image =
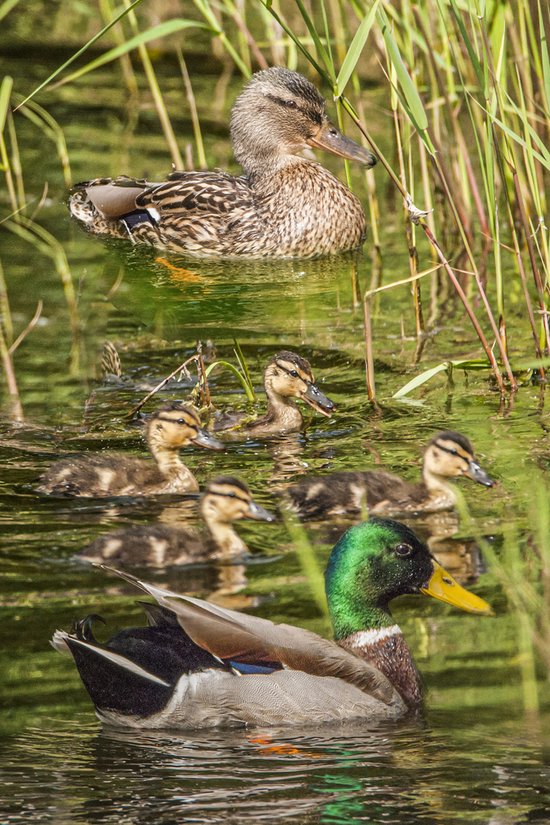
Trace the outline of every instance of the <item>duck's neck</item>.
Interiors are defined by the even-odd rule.
[[[327,594],[335,638],[339,645],[351,651],[372,664],[386,676],[399,692],[409,708],[421,705],[422,697],[420,678],[408,646],[399,627],[394,621],[389,611],[387,602],[380,601],[375,588],[368,579],[362,582],[360,591],[353,580],[353,571],[333,569],[329,567],[327,578]]]
[[[220,556],[233,556],[241,554],[247,551],[247,546],[236,532],[231,523],[224,522],[217,520],[207,519],[206,524],[216,548],[216,554]]]
[[[338,644],[371,663],[388,678],[410,708],[418,707],[422,701],[422,691],[420,677],[415,665],[409,648],[398,625],[393,620],[387,608],[373,604],[355,603],[353,598],[331,601],[330,605],[334,625],[335,637]]]
[[[183,485],[190,491],[198,491],[198,484],[194,476],[181,460],[177,449],[171,449],[150,439],[149,442],[149,448],[157,464],[160,473],[169,481],[177,481],[179,486]]]
[[[290,431],[301,428],[303,421],[302,414],[290,397],[283,396],[278,393],[268,384],[265,388],[268,401],[268,408],[264,419],[265,423],[270,422],[277,431],[283,430]]]
[[[373,665],[386,676],[399,693],[409,708],[414,708],[420,706],[422,702],[422,688],[419,674],[414,662],[409,648],[398,625],[392,624],[383,627],[356,631],[343,638],[338,640],[339,645],[351,651]]]
[[[424,466],[423,471],[423,482],[427,490],[429,499],[436,501],[440,501],[448,506],[454,506],[456,503],[456,492],[448,478],[432,472],[428,467]]]

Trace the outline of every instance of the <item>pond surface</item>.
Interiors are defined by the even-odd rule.
[[[413,374],[450,358],[478,356],[478,345],[463,313],[437,282],[423,287],[426,313],[434,321],[417,367],[412,302],[406,287],[384,294],[373,311],[379,410],[368,404],[365,394],[362,295],[373,275],[368,245],[360,258],[302,262],[160,262],[151,254],[106,247],[70,223],[64,203],[66,193],[54,151],[32,125],[21,120],[17,125],[27,192],[38,197],[48,179],[48,200],[36,218],[65,250],[77,295],[79,336],[73,335],[62,286],[51,260],[19,237],[3,230],[1,257],[16,329],[26,326],[39,300],[45,302],[40,321],[16,352],[15,363],[25,420],[14,424],[5,401],[0,422],[0,519],[3,530],[0,668],[6,701],[2,716],[4,787],[0,804],[1,822],[103,823],[243,822],[496,823],[550,822],[549,771],[550,700],[544,669],[522,634],[517,613],[510,607],[491,560],[502,558],[503,537],[512,531],[525,554],[533,520],[535,491],[548,477],[548,417],[542,388],[525,383],[512,403],[502,404],[485,372],[438,376],[403,403],[390,398]],[[338,405],[338,413],[326,420],[307,410],[307,429],[301,436],[232,444],[221,454],[184,450],[184,457],[202,483],[214,474],[242,476],[262,505],[277,510],[278,490],[301,473],[382,466],[412,479],[419,478],[422,448],[437,430],[448,428],[463,432],[473,441],[479,462],[500,482],[492,491],[461,483],[474,527],[453,516],[414,520],[419,532],[435,541],[434,549],[447,569],[493,604],[495,617],[471,617],[420,597],[403,599],[394,608],[427,685],[426,719],[367,731],[359,726],[152,735],[101,728],[72,663],[48,647],[52,633],[88,613],[99,612],[113,629],[142,621],[132,589],[74,560],[74,555],[95,536],[126,524],[178,518],[178,500],[73,501],[38,497],[33,488],[40,473],[64,453],[107,448],[143,455],[140,433],[123,418],[154,384],[191,355],[200,338],[210,356],[234,361],[233,338],[239,341],[258,390],[266,361],[280,349],[294,349],[310,360],[321,387]],[[270,618],[331,633],[283,523],[238,525],[251,554],[234,565],[203,565],[147,573],[156,582]],[[120,172],[157,177],[170,165],[154,115],[146,106],[133,132],[111,69],[41,99],[67,134],[73,181]],[[407,277],[408,262],[400,209],[390,208],[383,226],[384,283]],[[203,120],[209,165],[227,167],[232,159],[223,120],[240,83],[234,81],[222,119]],[[248,409],[242,390],[229,371],[214,371],[210,388],[217,406]],[[106,339],[118,346],[126,380],[122,386],[102,384],[98,361]],[[345,525],[308,524],[307,532],[320,568]],[[54,69],[55,62],[21,66],[12,57],[10,69],[23,92]],[[514,275],[510,273],[510,315],[517,304],[514,345],[520,353],[528,338]],[[382,91],[369,92],[382,144],[390,130]],[[196,75],[199,108],[208,113],[216,77]],[[188,118],[173,118],[182,145],[193,139]],[[186,398],[190,388],[184,383],[159,397]],[[490,559],[475,544],[478,533],[489,538]],[[163,83],[175,97],[179,87],[164,68]],[[366,203],[365,181],[354,171],[356,190]],[[374,171],[381,194],[385,190],[382,170]],[[261,391],[254,407],[264,409]]]

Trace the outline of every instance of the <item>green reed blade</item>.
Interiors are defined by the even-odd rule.
[[[241,373],[238,368],[231,363],[223,360],[219,360],[207,366],[209,367],[204,371],[207,378],[215,368],[219,366],[226,368],[238,378],[245,392],[248,402],[254,402],[255,398],[254,394],[251,390],[247,380],[246,376]]]
[[[9,112],[11,95],[13,87],[13,78],[9,76],[5,76],[0,87],[0,134],[4,132],[8,110]]]
[[[282,508],[281,514],[303,572],[307,579],[313,597],[321,614],[328,618],[329,614],[325,593],[325,584],[323,571],[316,558],[314,549],[309,540],[305,530],[294,514]]]
[[[111,49],[60,80],[52,88],[57,88],[75,80],[102,66],[155,39],[159,39],[189,28],[201,28],[209,31],[213,31],[209,25],[197,21],[185,19],[173,19],[160,24],[138,34],[121,44]]]
[[[375,18],[380,0],[375,0],[367,15],[362,20],[353,38],[337,76],[335,87],[335,95],[340,98],[357,64],[367,40]]]
[[[390,60],[395,69],[401,93],[400,98],[407,114],[419,132],[429,152],[433,155],[435,150],[428,134],[428,120],[420,96],[403,60],[397,43],[391,31],[388,19],[383,9],[379,7],[377,17]]]
[[[23,100],[16,108],[16,110],[34,97],[54,80],[60,73],[77,59],[95,43],[124,17],[138,5],[143,1],[141,0],[134,0],[128,8],[124,8],[116,17],[105,26],[84,45],[50,75]]]
[[[10,11],[18,4],[19,0],[5,0],[0,6],[0,21],[9,14]]]
[[[302,43],[300,39],[272,7],[271,0],[259,0],[270,14],[286,33],[292,41],[312,66],[314,67],[318,74],[328,82],[333,83],[332,79],[324,70]]]

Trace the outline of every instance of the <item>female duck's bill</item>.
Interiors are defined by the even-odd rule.
[[[420,707],[422,700],[421,681],[406,643],[387,606],[394,597],[408,593],[423,593],[472,613],[490,614],[490,605],[457,584],[435,561],[426,547],[407,527],[389,519],[372,519],[347,531],[332,551],[326,575],[327,596],[336,642],[329,641],[298,627],[277,624],[146,583],[122,571],[111,571],[149,594],[158,604],[143,604],[150,626],[123,630],[103,645],[94,639],[89,619],[79,622],[72,633],[56,631],[51,644],[59,651],[72,655],[101,720],[109,723],[139,728],[179,728],[258,724],[314,724],[351,719],[377,722],[394,719]]]

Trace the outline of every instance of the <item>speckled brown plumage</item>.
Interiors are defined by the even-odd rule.
[[[248,548],[232,526],[235,521],[242,519],[273,521],[274,517],[254,501],[246,484],[233,477],[219,477],[209,482],[202,496],[199,507],[206,529],[200,532],[191,528],[166,524],[136,525],[108,533],[99,537],[80,552],[77,557],[90,561],[154,567],[163,567],[233,556],[247,552]]]
[[[449,479],[465,476],[485,486],[493,486],[493,482],[475,461],[473,448],[467,437],[452,431],[443,431],[434,437],[428,445],[424,456],[423,481],[416,483],[411,483],[395,475],[382,471],[346,471],[333,473],[323,477],[308,477],[289,487],[287,493],[291,506],[304,518],[315,518],[345,514],[359,514],[365,509],[374,514],[394,515],[419,512],[435,512],[452,508],[456,500],[456,494],[449,483]]]
[[[198,490],[198,484],[192,473],[182,462],[179,456],[179,450],[191,443],[213,449],[223,449],[223,445],[201,428],[198,414],[190,407],[175,402],[164,406],[152,415],[146,426],[146,440],[155,461],[149,461],[131,456],[104,453],[68,457],[56,463],[42,475],[37,489],[43,493],[61,496],[130,496],[188,492]]]
[[[146,244],[197,257],[308,257],[338,253],[358,247],[365,240],[366,224],[362,207],[356,196],[322,165],[300,156],[301,150],[307,145],[373,166],[376,161],[373,155],[341,134],[327,119],[324,99],[308,80],[295,72],[280,68],[272,68],[255,74],[235,103],[231,120],[231,135],[236,159],[244,168],[245,176],[237,177],[221,172],[173,172],[164,182],[155,183],[123,177],[96,179],[76,186],[70,200],[70,212],[93,234],[129,239],[135,244]]]

